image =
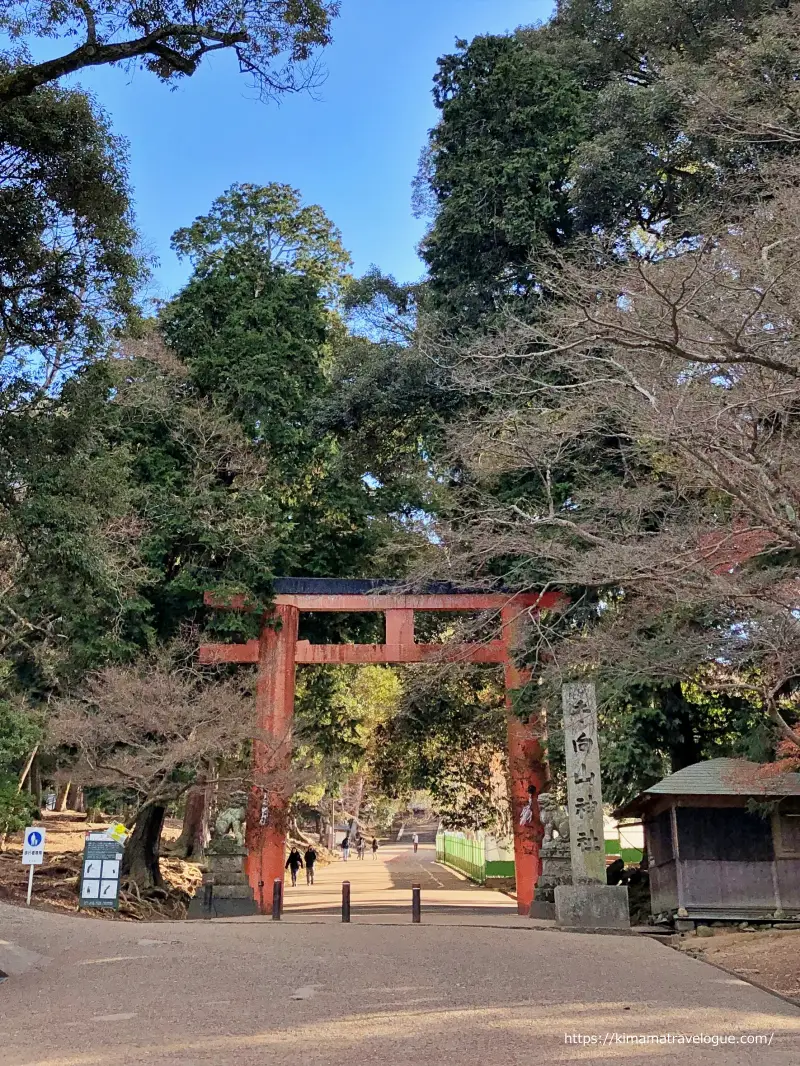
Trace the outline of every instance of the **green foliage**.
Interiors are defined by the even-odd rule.
[[[442,118],[431,134],[419,184],[428,183],[436,206],[433,224],[420,249],[429,268],[431,302],[455,317],[455,326],[474,325],[508,299],[522,300],[536,292],[538,280],[530,260],[543,246],[564,244],[573,231],[568,191],[572,155],[585,130],[586,96],[573,72],[535,47],[535,37],[522,33],[509,36],[486,36],[459,43],[459,51],[440,60],[434,83],[434,99]]]
[[[105,434],[112,380],[102,363],[71,377],[56,396],[41,398],[35,408],[26,404],[12,417],[0,418],[0,548],[10,581],[0,609],[4,622],[3,643],[17,679],[36,700],[48,688],[112,658],[129,654],[148,640],[140,589],[145,575],[136,556],[136,545],[127,521],[132,503],[128,455],[123,448],[112,446]]]
[[[17,780],[0,774],[0,834],[22,830],[37,816],[38,810],[35,801],[29,793],[18,790]]]
[[[177,230],[172,237],[172,248],[179,256],[191,259],[197,277],[203,277],[224,261],[237,272],[251,272],[256,286],[261,272],[275,268],[304,277],[318,287],[332,286],[339,281],[351,260],[342,243],[341,234],[318,205],[303,205],[300,192],[285,184],[273,183],[263,186],[246,183],[233,185],[214,201],[208,215],[197,217],[191,225]]]
[[[22,763],[42,738],[41,723],[28,711],[7,700],[0,700],[0,775],[5,775]]]
[[[106,412],[108,445],[129,455],[128,481],[135,539],[144,578],[143,590],[154,635],[169,639],[184,625],[204,618],[203,597],[205,590],[246,592],[257,603],[269,600],[273,554],[281,526],[277,478],[234,418],[212,397],[201,395],[193,385],[189,370],[162,349],[156,337],[136,358],[112,364],[118,384]],[[227,612],[219,616],[218,623],[240,633],[249,619]]]
[[[506,732],[503,690],[498,684],[479,668],[464,669],[458,676],[440,677],[420,689],[418,673],[407,668],[403,673],[407,688],[403,711],[386,723],[379,733],[376,760],[373,770],[380,792],[389,797],[406,798],[416,790],[429,791],[436,810],[451,828],[475,829],[494,824],[497,814],[492,789],[492,765],[506,748]]]
[[[297,763],[322,778],[329,791],[336,791],[352,773],[370,771],[377,756],[378,738],[397,713],[402,696],[402,684],[397,671],[388,667],[366,665],[359,667],[306,667],[298,673],[296,711],[298,740]]]
[[[29,793],[20,791],[18,785],[18,775],[20,767],[42,737],[41,724],[28,712],[8,701],[0,700],[0,835],[25,828],[36,815],[36,805]]]
[[[327,314],[314,281],[306,276],[293,276],[281,268],[258,263],[252,270],[227,261],[194,277],[163,314],[164,335],[173,350],[188,366],[199,395],[212,398],[242,424],[249,436],[260,439],[277,461],[297,467],[303,462],[303,448],[310,445],[307,408],[324,387],[322,365],[327,329]]]
[[[15,405],[37,385],[45,387],[103,350],[110,331],[123,325],[135,312],[134,295],[144,275],[144,265],[137,255],[124,144],[112,135],[106,118],[85,94],[45,87],[33,96],[0,107],[0,140],[4,147],[0,163],[0,314],[3,356],[0,378],[2,408]]]
[[[363,479],[368,469],[352,451],[345,454],[336,436],[322,428],[318,415],[328,400],[331,387],[327,372],[332,347],[342,337],[342,326],[325,302],[339,284],[347,259],[336,230],[317,207],[303,207],[298,194],[284,185],[236,186],[215,202],[210,213],[175,235],[175,246],[195,261],[195,276],[162,315],[163,332],[173,351],[187,363],[195,389],[238,422],[274,478],[272,492],[279,517],[273,561],[273,573],[341,576],[374,572],[376,554],[395,528],[394,500],[385,500],[377,487]]]

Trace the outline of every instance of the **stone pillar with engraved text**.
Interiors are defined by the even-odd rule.
[[[571,859],[574,884],[606,883],[604,831],[595,687],[590,683],[571,683],[563,686],[562,697],[563,705]]]

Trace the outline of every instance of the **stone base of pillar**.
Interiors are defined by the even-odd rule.
[[[223,838],[212,842],[207,850],[203,881],[197,893],[190,903],[187,913],[188,919],[205,919],[217,917],[233,917],[255,915],[259,912],[245,869],[245,860],[248,854],[247,849],[230,838]]]
[[[565,931],[598,932],[630,932],[629,902],[627,886],[609,886],[598,883],[587,883],[572,885],[558,885],[554,891],[556,924]]]
[[[571,855],[569,841],[553,840],[543,844],[541,849],[542,871],[537,883],[529,914],[530,918],[551,920],[555,918],[555,890],[559,885],[572,885]]]

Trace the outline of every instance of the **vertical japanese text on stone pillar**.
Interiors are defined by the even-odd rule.
[[[592,683],[572,683],[564,685],[562,690],[572,871],[575,884],[590,882],[606,883],[604,832],[595,687]]]

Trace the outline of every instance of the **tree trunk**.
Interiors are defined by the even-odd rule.
[[[31,769],[38,752],[39,745],[37,744],[33,749],[31,753],[28,757],[20,774],[18,782],[17,793],[21,792],[25,784]]]
[[[79,813],[85,813],[85,808],[84,791],[82,786],[70,783],[67,799],[67,809],[75,811]]]
[[[42,804],[42,786],[40,762],[37,755],[33,761],[30,772],[31,790],[32,795],[37,807],[41,808]]]
[[[181,834],[169,849],[170,854],[180,858],[201,861],[204,857],[206,847],[210,839],[209,823],[211,786],[206,782],[202,781],[191,787],[187,795]]]
[[[166,810],[164,806],[152,804],[145,804],[138,813],[133,831],[125,846],[121,868],[121,879],[134,882],[140,890],[163,886],[159,863],[159,850],[161,833]]]
[[[357,828],[359,823],[360,809],[362,804],[365,784],[365,774],[362,771],[355,776],[353,804],[353,822]]]
[[[64,812],[67,808],[68,797],[71,785],[71,781],[69,781],[58,786],[57,796],[55,808],[55,812]]]

